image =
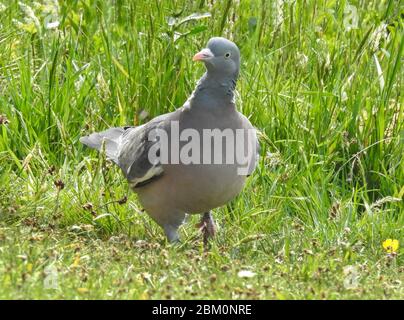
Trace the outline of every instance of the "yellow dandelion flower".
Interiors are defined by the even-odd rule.
[[[81,288],[77,288],[77,291],[81,294],[85,294],[89,292],[89,289],[82,287]]]
[[[383,243],[383,248],[385,249],[387,253],[396,253],[398,251],[399,245],[399,241],[395,239],[386,239]]]
[[[75,268],[79,267],[80,263],[80,256],[76,256],[72,264],[72,267]]]

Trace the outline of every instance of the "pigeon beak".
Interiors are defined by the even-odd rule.
[[[214,57],[214,56],[210,49],[206,48],[205,48],[195,55],[192,60],[195,61],[204,61]]]

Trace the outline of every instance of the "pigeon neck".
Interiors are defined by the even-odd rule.
[[[200,105],[204,106],[206,101],[206,107],[215,107],[216,103],[221,105],[217,106],[219,107],[226,105],[235,106],[235,89],[236,85],[237,77],[225,77],[216,75],[212,75],[208,72],[206,72],[199,81],[193,94],[192,101],[198,103],[193,103],[196,105]]]

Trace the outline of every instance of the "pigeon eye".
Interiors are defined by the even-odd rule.
[[[231,54],[229,53],[231,52],[227,52],[225,55],[225,58],[229,58]]]

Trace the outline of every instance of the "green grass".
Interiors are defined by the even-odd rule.
[[[159,1],[40,1],[40,6],[24,0],[28,7],[13,1],[2,1],[0,8],[0,204],[0,298],[134,298],[213,298],[404,299],[403,253],[387,254],[381,244],[386,238],[397,239],[403,244],[404,211],[403,114],[403,7],[400,1],[350,1],[358,10],[358,29],[347,30],[344,23],[351,13],[345,11],[347,1]],[[80,135],[112,126],[138,124],[181,106],[203,72],[203,66],[191,62],[193,54],[203,47],[209,38],[218,35],[228,37],[239,45],[242,55],[238,107],[261,132],[262,157],[258,168],[239,197],[226,206],[214,211],[220,230],[208,253],[204,252],[194,216],[180,231],[185,242],[179,247],[168,246],[160,228],[145,214],[118,169],[78,143]],[[57,288],[46,288],[50,267],[58,271]],[[191,14],[209,12],[211,17],[180,21]],[[239,270],[250,270],[256,274],[251,278],[239,278]],[[56,21],[60,23],[56,29],[45,29],[44,24]],[[357,279],[352,286],[345,285],[350,278]]]

